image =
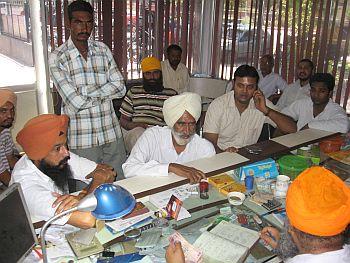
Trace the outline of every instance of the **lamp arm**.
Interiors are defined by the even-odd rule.
[[[48,262],[47,258],[47,254],[45,240],[45,235],[48,227],[52,222],[65,215],[75,211],[78,210],[78,207],[74,207],[72,208],[67,210],[62,212],[62,213],[56,215],[49,219],[43,226],[40,233],[41,241],[41,245],[43,258],[43,262],[46,263]]]

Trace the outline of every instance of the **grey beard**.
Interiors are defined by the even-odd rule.
[[[286,219],[283,229],[280,236],[280,240],[278,242],[277,247],[272,251],[275,253],[284,261],[288,258],[291,258],[299,254],[299,251],[292,238],[292,237],[288,231],[290,224],[288,219]]]

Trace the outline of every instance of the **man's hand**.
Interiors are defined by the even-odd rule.
[[[64,211],[74,207],[78,204],[81,199],[81,196],[66,195],[62,195],[58,193],[55,192],[51,194],[56,197],[58,197],[57,198],[52,205],[53,208],[57,207],[55,214],[56,215]]]
[[[187,178],[190,180],[190,184],[197,183],[199,183],[201,179],[205,179],[206,177],[204,173],[203,172],[192,167],[188,167],[180,164],[172,163],[170,164],[169,165],[168,172],[170,172],[174,173],[179,176]]]
[[[238,148],[234,147],[229,147],[225,149],[225,152],[229,152],[234,153],[238,152]]]
[[[173,242],[170,242],[170,244],[167,249],[166,252],[165,258],[167,263],[185,263],[185,258],[184,253],[181,246],[181,243],[178,242],[174,244]]]
[[[257,89],[253,94],[253,98],[255,105],[256,108],[267,116],[267,112],[268,114],[269,109],[266,105],[266,101],[264,96],[261,90],[259,89]]]
[[[260,238],[273,248],[275,249],[277,246],[278,242],[280,238],[280,233],[276,228],[270,227],[264,227],[260,233]]]
[[[114,182],[117,175],[116,174],[116,173],[112,167],[106,164],[98,164],[95,170],[84,178],[88,179],[92,178],[94,181],[102,183],[112,183]]]

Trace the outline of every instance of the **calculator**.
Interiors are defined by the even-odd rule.
[[[151,248],[155,247],[158,243],[162,233],[162,230],[160,229],[153,229],[151,230],[142,232],[140,239],[139,239],[135,245],[136,248],[143,249]]]
[[[282,204],[281,202],[275,199],[271,200],[269,200],[265,203],[264,203],[261,205],[269,211],[271,211],[281,206]]]

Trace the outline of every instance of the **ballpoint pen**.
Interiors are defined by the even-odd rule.
[[[264,213],[258,216],[263,216],[261,217],[274,213],[280,213],[285,212],[285,208],[279,208],[272,210],[268,212]]]

